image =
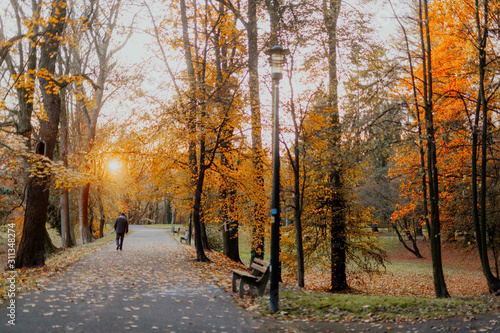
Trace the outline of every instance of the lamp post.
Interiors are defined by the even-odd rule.
[[[277,45],[265,52],[269,57],[271,68],[273,103],[273,172],[272,195],[272,208],[271,235],[271,266],[270,289],[270,310],[273,314],[278,311],[280,272],[280,261],[279,257],[280,247],[280,200],[280,171],[279,148],[279,82],[282,77],[282,72],[285,55],[289,54],[289,50]]]

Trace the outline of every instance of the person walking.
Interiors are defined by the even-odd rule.
[[[122,250],[123,242],[125,234],[128,233],[128,222],[125,216],[125,213],[121,212],[119,217],[115,220],[114,227],[116,234],[116,242],[117,246],[116,250]]]

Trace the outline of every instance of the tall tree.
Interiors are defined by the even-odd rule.
[[[79,21],[83,22],[75,37],[79,42],[69,50],[73,59],[71,69],[74,74],[81,74],[91,82],[91,92],[86,90],[82,81],[74,87],[78,114],[79,119],[83,119],[81,126],[81,135],[84,139],[81,146],[82,153],[87,154],[92,150],[96,136],[97,122],[106,101],[118,88],[109,89],[109,80],[117,65],[115,55],[124,47],[131,35],[133,29],[129,30],[128,36],[117,46],[113,47],[113,36],[119,27],[118,22],[121,14],[122,0],[111,0],[104,3],[95,0],[91,0],[85,5],[83,18]],[[92,241],[92,236],[90,232],[89,217],[88,213],[89,207],[90,181],[81,187],[79,195],[79,213],[80,239],[84,244]],[[95,71],[95,74],[86,75],[91,71]],[[90,67],[96,65],[97,71]],[[92,57],[97,64],[92,63]],[[95,81],[91,81],[91,75]]]
[[[434,283],[436,297],[441,298],[445,298],[449,296],[444,278],[442,262],[441,245],[441,224],[439,212],[439,183],[437,165],[437,158],[436,143],[433,114],[433,88],[432,57],[431,33],[429,30],[429,12],[427,0],[423,0],[423,5],[419,3],[419,20],[421,45],[423,62],[423,72],[425,123],[427,147],[427,172],[429,188],[430,220],[430,236]],[[422,9],[424,13],[422,16]]]
[[[490,26],[489,22],[490,16],[490,5],[489,0],[483,0],[481,4],[480,0],[475,0],[474,6],[477,36],[475,45],[478,52],[478,60],[479,88],[475,111],[474,124],[472,130],[472,171],[471,184],[473,207],[473,219],[476,236],[476,241],[484,276],[485,276],[490,292],[495,293],[500,293],[500,279],[492,274],[488,256],[487,229],[487,204],[488,170],[487,165],[488,161],[489,137],[489,132],[491,113],[488,103],[485,86],[487,78],[487,51]],[[479,156],[481,156],[480,183],[480,188],[478,191],[478,167],[477,167]],[[481,134],[479,126],[480,119],[482,122]],[[478,147],[481,147],[481,153],[478,152]]]
[[[328,71],[328,86],[327,103],[326,107],[328,114],[328,125],[329,173],[329,199],[327,203],[331,212],[330,231],[331,253],[331,283],[330,290],[334,292],[347,289],[346,264],[346,248],[347,244],[346,233],[346,203],[344,197],[344,190],[342,180],[342,163],[340,158],[341,140],[341,130],[339,114],[338,97],[337,60],[337,25],[341,7],[341,0],[323,0],[323,18],[328,38],[327,43]]]
[[[50,16],[41,41],[41,45],[39,69],[39,79],[44,108],[47,118],[40,121],[40,137],[35,148],[35,153],[53,159],[61,111],[60,83],[56,75],[56,62],[66,21],[66,14],[67,4],[65,0],[53,0]],[[45,227],[50,188],[50,176],[32,177],[27,186],[25,217],[22,236],[18,249],[16,259],[16,268],[44,265],[45,255]]]
[[[220,162],[222,170],[221,175],[222,181],[220,186],[219,193],[221,204],[222,231],[223,247],[223,253],[231,259],[237,262],[241,261],[239,254],[239,223],[236,211],[236,202],[237,196],[236,185],[233,177],[236,167],[233,156],[234,120],[233,112],[227,112],[233,108],[234,96],[231,92],[231,85],[234,80],[232,77],[234,66],[238,65],[235,61],[235,54],[238,40],[224,31],[233,31],[236,23],[235,19],[231,19],[224,5],[220,4],[218,9],[221,22],[215,31],[213,41],[215,57],[217,88],[215,95],[215,100],[219,109],[219,113],[225,124],[221,133],[221,147]]]
[[[241,6],[234,6],[231,1],[221,0],[217,0],[229,8],[244,26],[247,33],[248,71],[249,98],[251,114],[252,157],[254,168],[253,172],[255,188],[253,221],[252,234],[252,257],[263,258],[264,252],[264,242],[266,214],[265,202],[264,177],[264,152],[262,144],[262,129],[261,110],[259,80],[259,68],[258,59],[259,55],[257,21],[258,23],[258,0],[249,0],[247,3],[247,17],[245,18],[239,9]]]
[[[205,170],[201,171],[202,178],[198,177],[198,173],[196,145],[196,128],[197,108],[194,98],[188,100],[187,124],[189,136],[189,167],[190,171],[191,185],[194,189],[193,204],[193,222],[195,229],[195,243],[197,256],[197,260],[202,261],[208,261],[201,242],[200,212],[201,202],[202,188]],[[195,66],[193,54],[189,33],[188,19],[185,0],[179,1],[181,15],[184,56],[187,70],[189,86],[189,91],[188,96],[194,97],[196,94],[196,79]],[[205,162],[201,160],[200,164]]]

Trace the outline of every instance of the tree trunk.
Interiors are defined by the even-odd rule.
[[[404,247],[406,249],[413,254],[419,259],[422,259],[423,257],[420,252],[417,245],[416,240],[411,234],[408,230],[407,236],[412,243],[413,247],[414,248],[410,248],[406,243],[402,236],[400,231],[397,226],[395,222],[392,226],[396,233],[400,242]]]
[[[69,212],[69,194],[67,189],[62,189],[60,198],[61,214],[61,238],[63,248],[69,248],[74,246],[71,235],[70,217]]]
[[[297,263],[298,287],[304,287],[305,283],[305,271],[303,247],[302,224],[303,200],[303,190],[301,187],[301,175],[300,171],[301,165],[300,144],[301,128],[298,122],[295,110],[294,95],[294,91],[292,83],[292,79],[289,75],[291,93],[290,104],[290,109],[294,126],[294,134],[293,157],[288,149],[287,150],[291,166],[293,170],[294,184],[294,189],[293,193],[294,199],[294,223],[296,234]],[[306,175],[304,170],[303,178],[305,179]]]
[[[61,228],[62,248],[69,248],[75,245],[72,240],[71,234],[70,215],[69,208],[70,210],[69,194],[69,190],[66,188],[62,188],[61,191],[60,201],[61,211]],[[61,135],[60,139],[61,153],[61,159],[64,165],[67,169],[68,165],[68,119],[67,110],[65,106],[65,96],[64,92],[61,92],[62,97],[61,124]]]
[[[44,265],[45,253],[45,228],[50,187],[50,177],[39,178],[35,177],[28,182],[27,189],[25,215],[22,236],[16,256],[16,268]],[[61,97],[51,89],[51,83],[46,76],[39,79],[43,103],[47,118],[40,120],[40,140],[36,148],[36,153],[44,155],[50,159],[53,159],[61,111]],[[54,75],[58,50],[65,24],[66,10],[66,0],[54,0],[51,15],[51,23],[47,26],[41,46],[40,61],[40,68],[46,69],[48,74]]]
[[[234,218],[235,214],[235,205],[236,191],[234,186],[228,177],[223,177],[223,182],[220,189],[220,199],[222,202],[221,214],[223,223],[222,229],[223,241],[223,253],[229,258],[236,262],[241,262],[239,254],[239,241],[238,237],[239,227],[238,221]],[[224,155],[226,147],[222,146],[223,152],[221,156],[221,164],[230,170],[231,167],[227,159]]]
[[[49,179],[44,179],[32,178],[27,185],[26,206],[22,236],[18,249],[16,259],[16,268],[38,266],[43,266],[45,263],[45,237],[46,229],[45,229],[47,210],[49,199]]]
[[[208,238],[206,230],[206,225],[204,222],[204,214],[202,207],[204,206],[201,206],[200,213],[200,222],[201,234],[202,246],[204,250],[211,250],[210,245],[208,241]]]
[[[430,233],[431,251],[435,292],[437,298],[445,298],[449,297],[443,273],[441,248],[441,229],[439,211],[439,186],[435,137],[435,133],[433,121],[433,88],[432,75],[431,46],[427,0],[424,0],[425,21],[422,20],[422,13],[421,9],[419,10],[421,42],[424,69],[423,70],[425,113],[425,121],[427,140],[427,170],[429,186],[430,220]],[[425,22],[425,33],[424,35],[423,22]]]
[[[99,221],[99,238],[105,237],[104,236],[104,227],[106,220],[105,215],[104,208],[100,194],[99,193],[98,203],[100,220]]]
[[[340,159],[341,137],[341,132],[338,105],[337,55],[336,53],[337,39],[337,23],[340,12],[341,4],[341,0],[323,0],[323,7],[324,23],[326,27],[328,39],[329,87],[327,105],[329,113],[329,122],[330,140],[329,144],[330,156],[329,166],[330,172],[330,190],[332,197],[329,202],[331,209],[331,224],[330,228],[331,256],[331,284],[330,289],[332,292],[345,290],[348,288],[346,276],[346,224],[344,191],[342,181],[342,168]]]
[[[90,183],[89,183],[82,186],[80,190],[79,203],[79,210],[80,232],[80,237],[82,244],[86,244],[92,242],[93,238],[90,230],[89,219],[89,208],[88,203],[89,201]]]
[[[257,10],[257,0],[248,0],[248,23],[246,27],[248,38],[248,59],[249,81],[249,94],[251,113],[251,119],[252,155],[254,170],[256,199],[254,203],[254,218],[252,230],[252,257],[264,258],[264,239],[265,231],[266,211],[263,198],[265,198],[263,171],[262,131],[259,88],[258,59],[259,54],[258,49]]]
[[[201,212],[202,194],[203,186],[205,175],[205,169],[202,164],[197,182],[196,183],[196,188],[194,201],[193,208],[193,223],[195,230],[195,244],[197,259],[195,260],[203,262],[207,262],[210,260],[205,256],[202,240],[201,217],[200,219]]]
[[[487,162],[488,158],[487,153],[489,143],[488,136],[489,113],[485,89],[486,70],[487,56],[486,51],[488,36],[488,30],[489,0],[483,2],[483,8],[484,12],[480,16],[480,6],[478,1],[475,2],[478,53],[479,63],[479,90],[476,108],[476,114],[473,131],[472,164],[473,218],[476,234],[477,246],[482,266],[483,273],[487,281],[490,292],[496,294],[500,294],[500,280],[494,276],[491,270],[488,254],[487,231],[487,205],[486,201],[487,197]],[[478,153],[477,148],[479,144],[478,135],[480,117],[482,120],[481,149],[481,164],[479,200],[480,214],[478,210],[477,167]],[[479,17],[483,17],[484,21],[482,24]]]
[[[302,237],[302,219],[301,221],[302,213],[302,196],[300,184],[300,161],[298,145],[298,138],[296,135],[295,146],[295,157],[294,180],[294,203],[295,209],[294,222],[296,234],[297,263],[298,282],[298,286],[302,288],[305,286],[305,272],[304,257]]]

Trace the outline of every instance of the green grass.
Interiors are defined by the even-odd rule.
[[[432,264],[428,262],[422,261],[412,261],[411,264],[407,261],[391,260],[386,266],[386,271],[389,273],[402,273],[421,274],[425,274],[432,273]]]
[[[393,250],[397,249],[401,247],[401,244],[397,236],[387,235],[376,235],[377,239],[383,249],[389,252]]]
[[[276,318],[287,318],[291,319],[302,318],[313,318],[317,320],[368,320],[390,320],[428,318],[436,318],[473,313],[483,313],[491,310],[498,306],[482,299],[436,299],[409,297],[370,296],[347,294],[332,294],[324,292],[296,291],[280,291],[280,311],[276,314]],[[269,314],[267,297],[258,298],[261,314]]]
[[[249,266],[251,258],[251,239],[249,231],[243,228],[239,228],[239,252],[240,258],[243,264],[247,266]],[[264,260],[269,261],[271,261],[269,257],[270,253],[269,248],[270,244],[265,244],[266,249],[264,255]]]

